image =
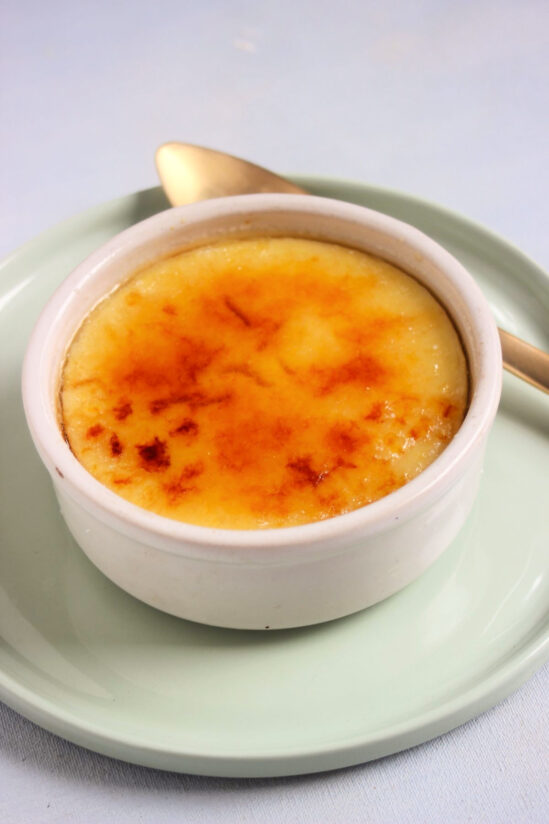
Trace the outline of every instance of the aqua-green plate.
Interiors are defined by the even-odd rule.
[[[460,536],[430,570],[401,593],[357,615],[313,628],[258,633],[217,629],[179,620],[148,607],[117,588],[91,565],[64,528],[48,478],[27,435],[19,392],[21,362],[28,336],[39,312],[52,291],[82,258],[120,230],[166,207],[164,196],[157,188],[101,205],[43,234],[5,261],[0,276],[0,350],[2,354],[0,610],[0,698],[39,725],[87,748],[136,763],[178,771],[225,776],[268,776],[319,771],[369,760],[418,744],[453,728],[495,704],[513,690],[549,658],[548,481],[549,451],[549,398],[510,376],[505,379],[502,403],[489,444],[485,472],[476,507]],[[455,254],[478,279],[502,325],[539,345],[548,347],[549,277],[509,244],[461,217],[414,198],[358,184],[302,178],[298,182],[315,192],[367,205],[418,226]]]

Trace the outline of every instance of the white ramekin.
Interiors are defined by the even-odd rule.
[[[419,576],[452,541],[468,516],[478,487],[486,441],[500,398],[502,363],[497,329],[486,301],[471,276],[449,253],[416,229],[383,214],[343,202],[309,196],[266,194],[219,199],[168,210],[124,231],[85,260],[60,286],[41,314],[28,345],[23,372],[23,394],[26,417],[36,447],[51,476],[63,516],[76,541],[99,569],[126,591],[157,608],[191,620],[227,627],[256,629],[296,627],[329,620],[357,611],[393,594]],[[400,266],[424,284],[448,310],[462,338],[469,362],[471,382],[470,403],[463,425],[441,455],[414,480],[379,501],[345,515],[297,527],[265,530],[223,530],[190,525],[153,514],[124,500],[92,477],[76,459],[60,432],[57,411],[60,371],[69,342],[90,309],[110,290],[144,264],[217,237],[258,235],[309,236],[369,251]]]

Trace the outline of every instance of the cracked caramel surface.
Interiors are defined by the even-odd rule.
[[[439,455],[461,424],[466,408],[468,388],[467,364],[457,333],[443,308],[418,282],[390,264],[360,252],[332,244],[293,238],[255,238],[223,242],[182,253],[142,270],[106,298],[87,316],[69,348],[60,389],[63,429],[75,456],[94,477],[127,500],[162,515],[199,525],[243,529],[290,526],[320,520],[358,508],[392,492],[417,475]]]

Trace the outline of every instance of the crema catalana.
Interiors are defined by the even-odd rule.
[[[211,527],[250,529],[299,525],[325,519],[368,505],[412,480],[438,456],[458,430],[466,410],[468,391],[467,363],[457,332],[443,307],[418,281],[384,260],[338,245],[306,239],[265,237],[219,242],[179,254],[144,268],[100,302],[85,319],[68,350],[60,387],[61,426],[74,455],[95,478],[128,501],[169,518]]]

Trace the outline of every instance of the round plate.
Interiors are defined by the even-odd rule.
[[[457,540],[419,580],[392,598],[351,617],[310,628],[273,632],[228,631],[185,622],[149,608],[117,588],[91,565],[64,528],[47,475],[33,449],[24,421],[19,388],[21,361],[28,336],[42,306],[58,284],[84,256],[122,229],[168,206],[160,190],[156,188],[102,205],[51,230],[18,251],[3,266],[0,279],[0,350],[2,354],[3,413],[0,442],[2,548],[0,555],[0,695],[13,708],[44,727],[90,749],[133,762],[178,771],[225,776],[269,776],[325,770],[365,761],[423,742],[454,727],[498,702],[549,658],[547,476],[549,461],[549,398],[508,375],[501,406],[489,445],[483,481],[475,509]],[[549,346],[543,330],[549,308],[549,279],[517,250],[475,225],[436,206],[392,192],[333,180],[301,179],[296,182],[318,193],[367,205],[418,226],[455,254],[479,280],[501,324],[539,345]]]

